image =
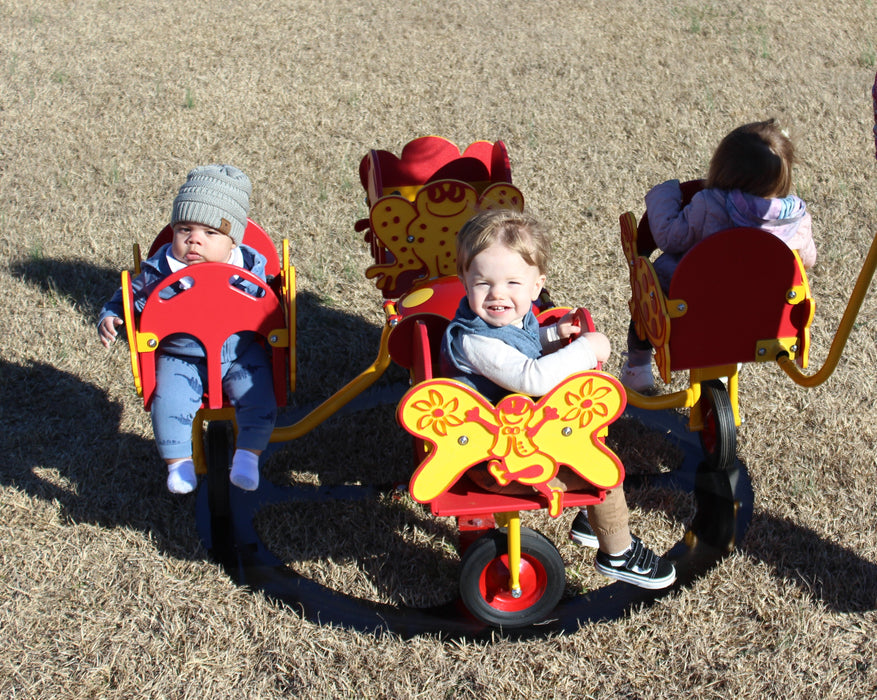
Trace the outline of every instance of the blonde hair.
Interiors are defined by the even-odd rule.
[[[723,138],[712,157],[706,181],[706,187],[727,190],[738,190],[761,197],[786,197],[791,190],[792,180],[791,175],[792,165],[796,162],[793,143],[780,128],[775,119],[742,125]]]
[[[495,243],[501,243],[521,256],[527,264],[538,268],[541,275],[546,274],[550,253],[550,242],[547,227],[536,218],[528,214],[506,209],[495,209],[480,212],[471,218],[461,227],[456,240],[456,266],[458,276],[462,278],[469,268],[474,258]]]

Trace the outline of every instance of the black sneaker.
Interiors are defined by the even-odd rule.
[[[602,551],[598,551],[595,563],[596,570],[606,576],[630,583],[637,586],[648,589],[661,589],[669,586],[676,580],[676,573],[675,568],[671,562],[660,557],[643,545],[639,537],[633,536],[630,548],[621,555],[613,556],[607,554]]]
[[[575,517],[572,523],[570,533],[570,538],[575,542],[580,545],[588,547],[597,548],[599,545],[597,538],[589,522],[586,509],[581,509]]]

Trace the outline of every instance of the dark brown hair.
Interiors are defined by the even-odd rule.
[[[788,195],[792,186],[791,175],[792,165],[796,162],[793,143],[773,119],[740,126],[725,136],[712,156],[705,187],[727,190],[738,190],[761,197],[784,197]]]

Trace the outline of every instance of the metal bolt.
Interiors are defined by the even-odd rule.
[[[275,334],[270,336],[269,341],[272,344],[277,342],[278,340],[278,336]]]
[[[409,235],[408,237],[407,235],[406,241],[410,243],[414,242],[415,239],[413,235]]]
[[[797,344],[794,344],[790,346],[790,350],[793,352],[797,352],[798,351],[798,347]]]
[[[760,348],[758,351],[758,355],[762,356],[766,354],[766,349],[764,348]]]
[[[571,435],[572,433],[572,428],[567,426],[562,429],[562,435],[567,437]]]
[[[148,347],[153,348],[157,346],[157,341],[154,339],[149,339],[147,343]]]
[[[465,436],[460,436],[458,439],[458,444],[462,446],[464,446],[469,443],[467,442],[469,441],[468,437],[464,435]]]
[[[790,290],[787,294],[787,298],[790,300],[794,299],[798,296],[797,295],[796,291],[792,290]]]
[[[677,310],[681,312],[684,311],[685,311],[686,307],[685,303],[681,303],[677,305]]]

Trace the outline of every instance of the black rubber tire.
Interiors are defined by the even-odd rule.
[[[700,433],[700,440],[706,463],[709,468],[716,471],[728,471],[736,462],[736,427],[733,409],[727,389],[719,379],[702,382],[700,403],[703,427]]]
[[[206,479],[207,487],[208,508],[212,518],[227,518],[231,515],[230,504],[229,477],[232,440],[231,434],[232,430],[230,421],[209,421],[207,428],[205,442],[207,473]]]
[[[487,625],[508,629],[526,627],[545,620],[557,606],[565,587],[565,565],[555,545],[540,533],[521,527],[521,595],[515,599],[509,588],[508,549],[507,528],[491,530],[469,546],[462,560],[459,586],[462,601],[472,615]]]

